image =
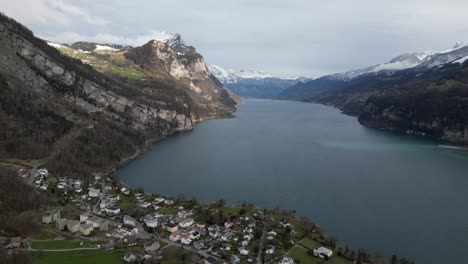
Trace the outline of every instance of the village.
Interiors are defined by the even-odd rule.
[[[182,195],[176,198],[169,198],[151,194],[146,194],[141,190],[129,189],[111,177],[104,175],[95,175],[87,179],[72,179],[65,177],[50,175],[46,168],[28,171],[23,170],[18,171],[18,176],[46,194],[51,202],[57,206],[50,206],[39,215],[43,232],[48,233],[42,239],[32,238],[0,238],[0,243],[12,254],[18,251],[28,251],[42,263],[47,263],[48,257],[69,252],[85,257],[91,252],[100,251],[103,257],[107,254],[117,261],[104,263],[277,263],[285,264],[300,263],[351,263],[346,258],[344,249],[336,249],[336,241],[323,235],[320,229],[305,219],[297,219],[292,211],[258,209],[253,205],[244,203],[236,206],[227,206],[223,200],[210,204],[200,204],[194,199],[187,199]]]

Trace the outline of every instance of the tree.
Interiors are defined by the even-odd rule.
[[[397,264],[398,263],[398,259],[396,255],[392,255],[391,260],[391,264]]]

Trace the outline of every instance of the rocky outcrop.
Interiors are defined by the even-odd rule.
[[[459,98],[449,99],[445,98],[443,103],[438,100],[428,100],[425,102],[419,103],[416,101],[424,99],[420,97],[413,102],[400,103],[401,98],[398,99],[392,96],[386,95],[380,95],[380,97],[370,97],[358,119],[361,124],[371,127],[414,135],[426,136],[454,142],[468,143],[468,124],[467,119],[468,109]]]
[[[185,45],[179,34],[172,38],[164,41],[153,40],[142,46],[131,49],[125,54],[126,58],[131,60],[146,70],[160,74],[165,74],[177,80],[185,90],[191,101],[191,108],[196,119],[203,119],[213,117],[223,113],[231,113],[235,111],[235,104],[241,100],[233,94],[231,95],[224,87],[210,72],[204,61],[203,57],[192,47]]]

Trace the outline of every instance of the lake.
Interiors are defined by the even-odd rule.
[[[406,256],[420,263],[468,263],[468,156],[465,152],[438,147],[440,142],[427,139],[390,133],[364,127],[359,124],[356,118],[341,114],[337,109],[315,104],[287,101],[247,99],[245,104],[238,106],[237,118],[205,121],[197,125],[193,131],[180,133],[154,144],[151,150],[117,171],[118,177],[130,187],[143,187],[145,191],[175,197],[182,193],[188,198],[195,197],[200,201],[208,202],[223,198],[230,203],[251,202],[260,207],[275,207],[296,210],[298,216],[305,215],[343,242],[355,249],[364,248],[371,252],[381,252],[388,256],[395,252],[398,256]]]

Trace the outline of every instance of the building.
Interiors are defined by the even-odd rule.
[[[189,245],[192,241],[190,237],[190,235],[185,235],[181,237],[181,243],[185,245]]]
[[[56,228],[59,230],[64,230],[66,226],[66,224],[68,220],[65,218],[60,218],[56,220]]]
[[[158,221],[155,217],[148,215],[146,217],[145,215],[144,222],[147,227],[149,227],[153,228],[157,227],[158,223]]]
[[[246,256],[250,253],[249,252],[246,248],[242,247],[240,248],[239,249],[239,253],[242,255]]]
[[[313,254],[314,256],[322,258],[327,259],[333,256],[333,254],[332,250],[329,249],[324,247],[320,247],[318,248],[313,250]]]
[[[194,220],[190,218],[186,218],[188,219],[183,219],[183,220],[179,222],[179,226],[182,228],[186,228],[191,226],[192,224],[193,226]]]
[[[76,220],[67,220],[66,226],[68,231],[74,233],[79,231],[80,229],[80,222]]]
[[[79,230],[80,228],[80,232],[84,235],[86,235],[86,236],[91,234],[93,230],[93,226],[90,224],[81,224]]]
[[[126,225],[129,225],[135,227],[136,225],[136,220],[130,216],[128,215],[124,215],[123,219],[123,223]]]
[[[130,252],[128,252],[124,255],[123,260],[126,263],[132,263],[136,262],[137,259],[135,255]]]
[[[230,264],[240,264],[240,258],[236,255],[232,255],[230,259]]]
[[[90,216],[89,213],[84,213],[80,214],[80,222],[82,222],[82,223],[87,221]]]
[[[286,256],[278,263],[283,264],[294,264],[294,260],[291,258]]]
[[[177,231],[178,229],[178,225],[171,223],[167,223],[165,227],[167,231],[172,233],[173,232]]]
[[[60,211],[58,210],[52,209],[54,210],[48,210],[42,217],[42,222],[48,224],[54,222],[58,219],[60,218]]]
[[[177,231],[173,232],[169,237],[169,240],[175,242],[179,240],[180,239],[180,235],[179,231]]]
[[[89,188],[88,195],[90,197],[95,198],[100,196],[100,190],[93,188]]]
[[[160,249],[160,243],[157,241],[150,241],[144,244],[144,248],[146,252],[156,251]]]

